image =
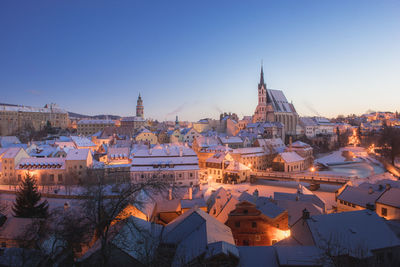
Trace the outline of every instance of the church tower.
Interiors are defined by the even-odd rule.
[[[275,121],[274,110],[273,108],[271,99],[269,99],[266,84],[264,80],[263,65],[261,65],[260,81],[258,85],[258,104],[255,111],[253,118],[253,122],[264,122],[268,121],[271,122]]]
[[[137,102],[136,111],[136,116],[139,117],[143,118],[144,116],[144,111],[143,102],[141,97],[140,94],[139,94]]]

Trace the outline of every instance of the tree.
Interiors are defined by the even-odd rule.
[[[395,127],[387,126],[386,123],[383,127],[380,143],[384,148],[385,146],[386,157],[387,155],[390,159],[393,166],[394,165],[395,157],[400,154],[400,129]]]
[[[125,208],[129,204],[141,204],[137,197],[142,190],[150,190],[154,193],[163,191],[169,184],[162,179],[160,174],[141,182],[120,184],[116,185],[118,190],[114,189],[115,193],[111,193],[111,185],[105,183],[105,179],[98,173],[93,173],[96,177],[90,177],[84,180],[89,182],[83,186],[87,188],[82,196],[83,198],[80,207],[84,215],[89,227],[88,232],[92,232],[95,234],[95,238],[100,244],[100,262],[96,263],[100,266],[108,266],[110,257],[112,252],[112,246],[110,239],[115,233],[115,227],[111,227],[116,223],[122,220],[117,217]]]
[[[39,204],[42,195],[38,192],[36,182],[34,178],[28,172],[25,177],[21,182],[19,186],[18,190],[16,194],[16,199],[12,209],[16,217],[35,218],[45,218],[48,214],[48,204],[47,200],[46,200]]]

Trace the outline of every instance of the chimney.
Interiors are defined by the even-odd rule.
[[[374,191],[372,187],[370,186],[368,190],[368,194],[372,194]]]
[[[188,189],[189,197],[190,200],[192,200],[193,189],[191,185]]]
[[[168,198],[168,200],[172,200],[172,188],[169,188],[168,193],[169,193]]]
[[[289,139],[289,152],[292,152],[292,136],[290,136]]]
[[[310,217],[310,212],[305,208],[302,212],[302,219],[305,220],[309,219]]]
[[[258,198],[259,194],[259,193],[258,189],[255,189],[253,193],[253,196],[257,198]]]
[[[388,182],[386,185],[386,190],[388,190],[392,187],[391,186]]]
[[[179,147],[179,156],[182,157],[183,155],[183,148],[181,147]]]

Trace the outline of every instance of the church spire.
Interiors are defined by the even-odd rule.
[[[264,80],[263,65],[263,61],[261,61],[261,70],[260,79],[260,83],[261,85],[264,84]]]

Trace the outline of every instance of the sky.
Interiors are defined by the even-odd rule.
[[[340,114],[362,114],[368,110],[383,111],[400,111],[400,1],[338,0],[330,1],[304,0],[254,1],[170,1],[128,0],[124,1],[76,0],[21,1],[1,0],[0,5],[0,103],[43,106],[47,103],[56,103],[66,110],[87,115],[110,114],[125,116],[134,116],[138,93],[143,97],[145,117],[161,120],[174,120],[177,114],[180,120],[196,121],[203,118],[218,118],[221,112],[233,112],[241,116],[253,114],[257,104],[257,88],[262,60],[267,88],[283,90],[288,100],[292,101],[299,115],[335,117]]]

